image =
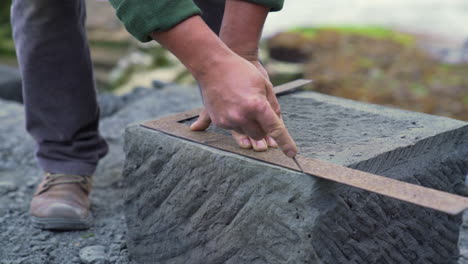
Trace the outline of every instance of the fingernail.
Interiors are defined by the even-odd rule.
[[[273,138],[268,138],[270,148],[271,147],[277,147],[278,146],[276,142]]]
[[[256,144],[258,148],[262,149],[267,147],[266,144],[267,143],[263,140],[259,140],[261,141],[257,141]]]
[[[297,154],[293,151],[288,151],[286,154],[288,157],[292,158]]]
[[[249,147],[250,145],[250,140],[246,138],[245,137],[242,141],[243,146],[245,147]]]

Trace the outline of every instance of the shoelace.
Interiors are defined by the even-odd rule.
[[[58,174],[46,173],[45,178],[45,182],[42,187],[41,191],[38,193],[40,194],[48,190],[53,186],[63,184],[78,183],[85,192],[88,192],[89,185],[90,181],[89,177],[85,176],[78,175],[64,174]]]

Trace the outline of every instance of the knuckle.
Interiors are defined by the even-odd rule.
[[[273,85],[268,79],[267,85],[266,83],[267,89],[273,90]]]
[[[242,125],[245,124],[246,121],[244,117],[240,114],[236,112],[237,113],[231,113],[229,116],[229,121],[234,124],[238,125]]]
[[[283,136],[284,132],[284,130],[282,126],[278,124],[272,127],[268,130],[268,135],[269,135],[274,138],[279,138]]]
[[[265,100],[261,98],[252,98],[248,103],[248,105],[247,110],[248,108],[249,112],[260,113],[265,111],[267,106],[266,100]]]

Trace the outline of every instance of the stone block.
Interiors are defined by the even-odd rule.
[[[457,263],[459,252],[457,244],[460,230],[461,216],[452,216],[351,187],[261,162],[154,131],[135,124],[126,128],[125,139],[126,164],[123,175],[126,187],[125,212],[128,229],[128,248],[131,259],[136,263],[332,263]],[[301,155],[457,194],[466,194],[464,180],[468,170],[468,123],[451,119],[356,102],[310,92],[300,92],[279,97],[285,121],[300,150]],[[219,133],[227,132],[215,129]]]

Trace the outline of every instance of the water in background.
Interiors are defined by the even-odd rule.
[[[353,24],[360,25],[367,24],[388,26],[402,30],[440,36],[458,41],[462,41],[468,39],[468,0],[285,0],[285,5],[282,11],[270,15],[265,26],[265,36],[271,35],[278,31],[301,25],[309,26],[314,25],[348,25]]]

